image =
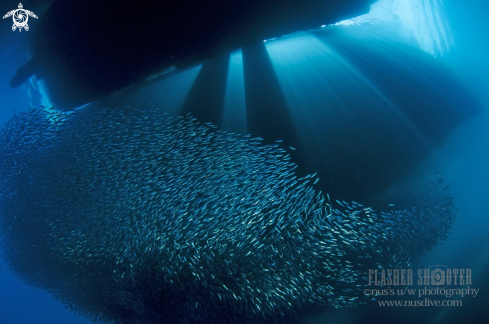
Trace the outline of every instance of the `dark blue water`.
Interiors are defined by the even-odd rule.
[[[298,172],[319,172],[321,188],[341,199],[362,201],[383,209],[389,202],[409,206],[420,179],[431,177],[435,169],[440,170],[454,182],[449,191],[459,212],[447,241],[422,255],[416,265],[423,268],[438,264],[453,268],[467,268],[473,271],[473,288],[480,289],[477,297],[462,297],[462,307],[402,307],[382,308],[373,300],[354,309],[330,310],[306,323],[484,323],[489,314],[487,307],[489,283],[485,275],[489,269],[487,236],[489,225],[487,218],[489,186],[489,163],[488,64],[486,54],[489,47],[488,24],[489,4],[483,1],[446,1],[438,24],[432,21],[433,12],[412,10],[419,1],[393,1],[396,6],[388,18],[391,28],[381,32],[369,23],[343,30],[317,31],[252,46],[175,73],[135,92],[123,93],[106,101],[108,106],[143,105],[158,107],[175,115],[190,113],[203,121],[209,121],[228,131],[250,133],[271,142],[280,139],[299,150],[290,154],[300,166]],[[42,82],[32,77],[24,86],[12,90],[9,82],[16,69],[29,59],[28,42],[29,32],[11,32],[11,21],[2,20],[0,27],[0,123],[8,121],[14,114],[42,105],[49,107],[51,102]],[[85,319],[69,311],[46,292],[26,285],[2,263],[0,267],[0,323],[88,323]],[[436,8],[437,1],[429,1],[430,8]],[[279,126],[269,126],[273,119]],[[316,147],[327,147],[319,152]]]
[[[0,266],[0,323],[7,323],[81,323],[89,323],[85,318],[75,315],[58,302],[47,292],[26,285],[19,277],[12,275],[7,266],[1,261]],[[2,67],[0,77],[0,91],[2,98],[0,113],[0,119],[2,124],[11,118],[14,114],[31,108],[31,101],[25,87],[11,89],[9,83],[11,76],[15,73],[16,67],[28,58],[28,33],[18,34],[12,33],[9,24],[5,24],[7,28],[2,28],[0,35],[0,63]]]

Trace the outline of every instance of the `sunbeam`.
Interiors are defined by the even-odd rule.
[[[225,99],[223,116],[222,119],[222,128],[228,131],[242,134],[247,133],[246,114],[246,106],[244,88],[243,59],[241,50],[231,53],[229,65]]]

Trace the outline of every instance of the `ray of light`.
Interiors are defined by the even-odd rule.
[[[364,24],[375,25],[381,25],[385,30],[386,26],[391,30],[398,30],[403,37],[413,37],[422,50],[436,57],[441,56],[448,52],[453,45],[452,35],[445,16],[445,10],[443,0],[379,0],[370,7],[370,13],[338,22],[336,25],[360,25]]]
[[[167,112],[175,116],[183,104],[202,67],[201,64],[188,69],[171,75],[155,82],[150,82],[137,89],[127,89],[127,92],[122,91],[112,97],[114,106],[120,106],[143,105],[149,108],[158,108],[163,112]]]
[[[329,129],[336,139],[346,139],[351,138],[350,134],[369,131],[375,134],[376,130],[371,128],[371,125],[379,126],[382,119],[397,120],[421,141],[422,137],[412,124],[372,83],[330,47],[309,32],[266,44],[267,50],[271,58],[285,96],[287,103],[300,134],[308,134],[306,137],[311,144],[318,145],[310,140],[323,140],[313,133],[320,129]],[[359,103],[363,103],[367,106],[363,107]],[[354,136],[356,139],[365,137]]]
[[[244,86],[243,59],[242,51],[240,50],[231,53],[229,65],[225,99],[223,116],[222,119],[222,126],[225,130],[237,133],[241,133],[243,134],[247,132],[246,113],[246,108]]]
[[[373,62],[364,62],[362,54],[346,56],[343,48],[331,40],[330,44],[310,33],[302,33],[271,42],[264,43],[270,58],[285,99],[285,104],[292,121],[292,131],[298,134],[298,143],[303,149],[302,155],[315,157],[307,159],[306,169],[317,171],[320,178],[325,182],[323,190],[333,190],[337,193],[354,195],[374,191],[388,183],[402,170],[407,170],[409,166],[421,160],[431,149],[431,143],[424,134],[429,134],[425,124],[412,117],[413,109],[421,113],[418,108],[407,109],[413,105],[406,101],[403,91],[384,87],[379,81],[375,71],[369,68],[382,64],[386,49],[379,43],[373,47],[347,35],[331,35],[331,38],[340,43],[346,38],[344,46],[351,46],[354,51],[366,50],[366,59]],[[405,71],[401,72],[394,69],[384,77],[395,83],[403,78],[414,77]],[[360,69],[356,64],[365,64],[367,69]],[[398,82],[399,87],[405,86],[404,82]]]

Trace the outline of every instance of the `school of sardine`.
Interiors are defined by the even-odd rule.
[[[335,200],[315,189],[316,174],[297,177],[284,142],[264,146],[259,138],[225,132],[210,124],[202,124],[190,116],[172,117],[158,111],[140,108],[96,109],[90,106],[66,114],[46,109],[35,109],[16,115],[0,129],[0,233],[4,258],[12,270],[31,285],[45,289],[70,308],[98,323],[285,323],[330,307],[352,306],[366,300],[361,291],[367,283],[367,269],[409,267],[412,259],[446,238],[455,216],[454,199],[435,186],[411,209],[378,212],[359,203]]]

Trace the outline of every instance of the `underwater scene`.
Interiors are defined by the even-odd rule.
[[[481,0],[292,0],[194,1],[34,0],[26,2],[1,1],[0,35],[0,324],[101,324],[279,324],[488,323],[489,279],[489,212],[489,35],[489,2]]]

